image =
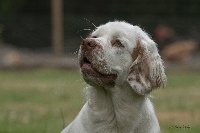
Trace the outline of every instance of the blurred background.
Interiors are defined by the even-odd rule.
[[[157,90],[152,94],[156,97],[152,99],[155,106],[156,112],[161,125],[162,132],[167,133],[196,133],[200,131],[200,55],[199,47],[200,43],[200,1],[196,0],[172,0],[168,1],[142,0],[83,0],[42,0],[38,1],[22,0],[0,0],[0,133],[36,133],[52,133],[60,132],[77,114],[84,103],[83,89],[85,85],[78,70],[77,53],[81,40],[91,32],[85,29],[95,30],[95,26],[103,24],[109,21],[119,20],[123,20],[135,25],[139,26],[149,33],[158,45],[159,51],[163,59],[165,64],[168,81],[166,89]]]
[[[42,0],[38,2],[37,1],[19,0],[18,1],[12,0],[0,0],[0,35],[1,57],[1,67],[19,67],[28,66],[30,67],[43,65],[52,66],[55,59],[49,56],[74,56],[78,49],[81,42],[81,37],[88,35],[90,31],[84,31],[84,29],[96,29],[92,24],[93,23],[97,26],[113,20],[124,20],[134,25],[138,25],[148,32],[158,44],[158,46],[163,57],[171,67],[170,63],[189,65],[191,67],[197,69],[199,64],[196,58],[198,58],[199,47],[200,35],[200,4],[197,0],[185,1],[174,0],[172,1],[142,1],[134,0],[116,1],[108,0],[110,1],[98,0],[94,1],[88,0],[84,1],[76,0]],[[73,62],[67,63],[60,63],[65,59],[63,58],[56,62],[64,67]],[[50,58],[51,60],[46,60],[46,58]],[[40,53],[42,57],[38,57]],[[30,61],[29,58],[33,58]]]

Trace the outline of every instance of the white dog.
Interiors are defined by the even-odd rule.
[[[155,115],[153,106],[149,99],[149,93],[154,89],[164,85],[166,80],[166,76],[164,70],[163,63],[158,52],[155,42],[149,38],[149,36],[140,28],[124,22],[114,21],[116,22],[109,22],[104,25],[99,26],[90,36],[83,40],[79,53],[79,63],[83,78],[89,85],[86,90],[87,101],[74,121],[65,128],[61,133],[159,133],[160,129],[158,121]]]

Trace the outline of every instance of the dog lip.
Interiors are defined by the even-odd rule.
[[[117,74],[104,74],[99,72],[94,68],[93,68],[91,64],[88,64],[86,63],[82,65],[81,70],[81,71],[85,78],[89,77],[95,79],[100,80],[108,87],[113,87],[115,83],[116,77],[117,79]]]
[[[81,65],[81,69],[82,73],[86,73],[85,74],[94,76],[100,78],[115,79],[116,79],[117,75],[118,74],[104,74],[100,72],[96,69],[95,69],[90,61],[85,57],[84,57],[82,62],[83,62]]]
[[[98,71],[99,70],[95,68],[92,63],[87,57],[88,56],[83,55],[80,61],[80,65],[81,71],[83,74],[83,75],[87,76],[91,76],[97,78],[103,79],[105,81],[110,81],[114,80],[113,81],[117,78],[117,74],[113,74],[111,73],[105,74]]]

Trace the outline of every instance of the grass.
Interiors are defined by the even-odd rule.
[[[168,81],[167,88],[161,90],[161,89],[153,92],[154,99],[152,99],[153,102],[156,109],[157,116],[159,120],[161,127],[162,132],[165,133],[196,133],[200,131],[200,77],[200,72],[178,71],[170,71],[172,72],[167,72]]]
[[[63,116],[66,125],[74,119],[84,103],[84,99],[83,88],[85,85],[78,71],[72,70],[53,70],[35,69],[37,70],[13,71],[0,71],[0,133],[59,133],[63,127]],[[196,133],[200,131],[200,72],[180,71],[171,71],[167,73],[168,81],[167,88],[154,91],[152,95],[155,97],[152,101],[155,107],[156,113],[160,123],[162,133]]]
[[[81,94],[84,84],[81,79],[79,72],[75,71],[55,70],[30,70],[28,71],[0,71],[0,133],[57,133],[61,131],[63,127],[62,114],[63,113],[67,123],[73,119],[82,105],[84,100],[82,94]]]

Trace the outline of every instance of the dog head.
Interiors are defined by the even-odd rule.
[[[162,61],[158,53],[157,48],[155,42],[148,37],[148,35],[137,26],[134,26],[125,22],[117,22],[109,22],[104,25],[99,26],[96,30],[91,33],[86,39],[83,39],[79,52],[79,63],[83,77],[86,82],[92,86],[98,86],[106,88],[111,88],[117,85],[123,85],[127,83],[139,94],[144,94],[149,92],[153,89],[159,87],[164,83],[166,79],[163,66]]]

